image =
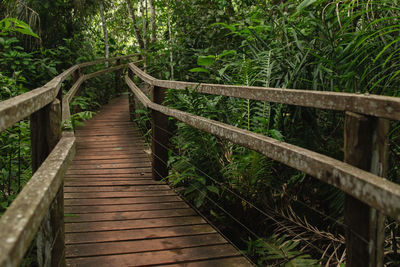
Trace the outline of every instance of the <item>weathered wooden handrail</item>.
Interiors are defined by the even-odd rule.
[[[45,161],[32,177],[22,190],[17,198],[13,202],[6,212],[1,218],[0,226],[0,237],[2,241],[0,244],[0,266],[18,266],[36,233],[53,200],[62,184],[64,174],[75,153],[75,138],[72,136],[64,136],[60,141]]]
[[[104,58],[89,62],[81,63],[77,65],[81,68],[90,66],[103,63],[107,61],[109,62],[113,61],[117,61],[122,59],[126,59],[138,56],[141,54],[132,54],[128,55],[116,57],[111,58],[107,59]]]
[[[324,155],[259,134],[233,126],[160,105],[152,102],[146,96],[133,82],[129,77],[126,77],[126,82],[139,101],[146,107],[172,117],[202,131],[206,132],[259,152],[264,155],[270,158],[308,174],[318,179],[334,186],[377,209],[382,210],[386,214],[400,221],[400,185],[394,183],[375,175],[357,168],[351,165]]]
[[[1,102],[0,105],[0,133],[17,122],[27,117],[52,102],[56,97],[63,81],[69,77],[74,72],[80,68],[89,66],[99,64],[105,61],[105,58],[91,62],[78,64],[68,69],[54,78],[49,82],[43,86],[34,90]],[[138,55],[136,54],[108,59],[110,61],[134,57]],[[109,71],[116,70],[113,69]]]
[[[400,98],[373,95],[271,88],[194,83],[188,82],[159,80],[145,73],[131,62],[128,68],[145,82],[153,86],[152,101],[139,89],[127,75],[125,81],[137,99],[146,107],[152,110],[153,152],[153,176],[158,177],[158,173],[167,173],[168,154],[164,152],[169,138],[164,132],[168,131],[167,118],[160,115],[172,117],[193,127],[259,152],[270,158],[308,174],[345,192],[345,210],[347,261],[347,266],[383,266],[384,217],[380,212],[400,221],[400,186],[385,179],[387,167],[389,121],[386,119],[400,120]],[[346,112],[345,129],[345,163],[306,149],[216,121],[197,116],[161,105],[164,93],[164,89],[182,89],[191,88],[200,93],[220,95],[308,107]],[[163,143],[162,147],[155,143]]]
[[[192,88],[201,93],[228,96],[247,99],[281,103],[284,104],[340,111],[349,111],[362,114],[395,120],[400,120],[400,98],[365,94],[344,93],[306,90],[289,89],[258,87],[242,86],[211,84],[163,80],[156,79],[145,73],[132,63],[128,66],[137,76],[150,85],[164,88],[175,89],[181,89]]]
[[[107,68],[96,72],[84,75],[79,75],[79,77],[76,81],[72,86],[70,90],[66,93],[63,99],[63,103],[62,108],[63,106],[62,117],[62,121],[65,121],[69,119],[71,115],[70,113],[70,109],[69,104],[70,103],[84,81],[88,80],[106,73],[113,72],[124,68],[127,67],[127,64],[119,64],[119,65],[112,67]],[[95,63],[99,64],[105,61],[106,60],[99,60]],[[120,60],[122,58],[127,58],[127,56],[123,56],[125,57],[120,57],[114,59]],[[90,65],[86,64],[79,64],[79,66],[83,66],[85,67]]]
[[[102,74],[122,69],[127,64],[120,64],[120,60],[137,56],[137,54],[108,59],[108,61],[116,61],[118,66],[81,76],[80,68],[102,63],[105,59],[75,65],[54,78],[42,87],[0,103],[0,132],[30,115],[32,155],[32,170],[34,174],[30,180],[0,219],[0,237],[3,241],[0,245],[0,266],[18,266],[39,228],[37,240],[38,262],[40,266],[65,266],[63,219],[64,215],[63,208],[63,177],[75,153],[75,140],[73,132],[64,132],[61,137],[61,120],[70,118],[69,104],[81,85],[84,81]],[[60,90],[61,83],[73,74],[73,86],[63,99]],[[63,112],[60,110],[63,105]]]

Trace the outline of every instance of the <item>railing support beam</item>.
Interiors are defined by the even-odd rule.
[[[81,78],[82,74],[80,67],[78,67],[72,74],[72,85],[73,85]],[[74,105],[72,112],[73,114],[77,113],[81,111],[81,109],[77,104],[75,107]],[[75,96],[80,96],[81,94],[81,84],[75,94]],[[61,88],[60,91],[62,91]]]
[[[122,90],[122,81],[121,83],[122,75],[122,70],[120,69],[115,72],[115,91],[117,95],[120,95]],[[116,66],[119,66],[121,64],[121,60],[119,59],[117,59],[116,62]]]
[[[351,196],[346,194],[344,211],[346,230],[347,266],[351,267],[362,266],[383,266],[384,224],[385,218],[383,214]],[[388,142],[389,120],[347,112],[345,120],[344,148],[345,156],[345,162],[364,170],[369,171],[379,176],[386,177],[388,157]]]
[[[64,219],[63,186],[61,186],[52,204],[39,229],[37,236],[37,255],[39,266],[65,266],[64,243]],[[31,115],[31,121],[32,167],[32,171],[35,172],[45,160],[61,138],[61,107],[59,99],[55,99],[53,102]]]
[[[135,95],[130,91],[132,90],[128,90],[129,94],[129,105],[130,119],[133,123],[135,121],[136,117],[136,104]],[[133,82],[134,78],[134,74],[133,71],[129,68],[128,69],[128,76]]]
[[[165,178],[168,174],[168,169],[167,165],[168,159],[168,145],[169,141],[168,128],[168,117],[162,113],[154,110],[152,110],[152,165],[153,179],[158,181]],[[166,90],[160,87],[154,87],[152,91],[152,99],[154,103],[161,104],[165,100]]]

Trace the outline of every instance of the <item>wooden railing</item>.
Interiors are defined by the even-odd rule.
[[[347,266],[383,266],[384,214],[400,221],[400,186],[385,179],[388,162],[388,145],[389,119],[400,120],[400,98],[372,95],[272,88],[193,83],[187,82],[158,80],[140,70],[135,64],[131,63],[128,68],[130,72],[125,78],[126,82],[136,98],[147,108],[152,109],[152,134],[153,174],[156,179],[160,179],[168,174],[166,163],[168,159],[168,115],[193,127],[261,153],[266,156],[312,176],[345,192],[345,213],[347,260]],[[181,89],[192,88],[201,93],[227,96],[324,109],[346,112],[344,131],[345,146],[344,144],[345,155],[344,162],[329,157],[300,147],[216,121],[197,116],[161,105],[167,89]],[[131,78],[135,74],[152,87],[152,101],[135,85]]]
[[[0,133],[19,121],[30,116],[32,165],[33,176],[0,219],[0,266],[18,266],[23,258],[32,241],[36,235],[39,266],[64,266],[65,262],[63,190],[63,178],[66,171],[75,154],[75,140],[73,132],[62,132],[62,122],[70,118],[69,104],[75,94],[77,94],[82,83],[86,80],[108,72],[117,71],[116,80],[116,87],[120,86],[121,70],[127,64],[121,64],[121,60],[136,57],[136,54],[108,59],[108,61],[116,61],[116,66],[86,75],[81,74],[81,68],[105,62],[105,59],[75,65],[53,79],[44,86],[0,103]],[[64,97],[62,95],[61,84],[71,75],[74,85]]]

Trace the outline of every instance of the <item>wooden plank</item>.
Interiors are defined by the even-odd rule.
[[[88,145],[93,145],[97,144],[97,146],[101,146],[103,144],[111,145],[114,144],[118,147],[118,144],[123,145],[140,146],[144,146],[147,144],[146,143],[142,138],[138,137],[131,137],[133,136],[128,137],[124,137],[120,136],[119,135],[117,139],[111,137],[103,136],[99,138],[93,137],[95,138],[89,137],[84,138],[86,139],[78,138],[77,142],[82,144],[83,146]]]
[[[143,162],[125,163],[118,163],[98,164],[91,164],[81,165],[83,164],[76,165],[72,165],[70,169],[71,170],[78,170],[97,169],[111,169],[130,168],[147,167],[151,167],[151,163],[148,161],[141,161]]]
[[[77,142],[80,143],[79,149],[83,149],[94,150],[98,149],[105,150],[109,149],[108,150],[116,148],[125,148],[129,150],[141,150],[148,149],[148,145],[144,142],[140,141],[140,142],[133,140],[125,140],[115,141],[111,140],[107,141],[108,140],[104,140],[92,141],[90,140],[86,142],[81,141]]]
[[[112,212],[80,214],[73,214],[73,216],[68,217],[64,218],[66,223],[87,222],[115,221],[130,220],[139,220],[155,218],[169,218],[174,217],[195,216],[196,214],[192,209],[189,208],[185,209],[180,209],[162,210],[140,211],[134,211]]]
[[[159,251],[139,253],[133,255],[131,254],[112,255],[108,256],[86,257],[68,259],[67,266],[132,266],[151,265],[175,263],[190,261],[234,256],[238,256],[239,252],[230,245],[224,244],[219,245],[215,245],[191,248],[175,249]]]
[[[96,122],[96,120],[90,121],[86,121],[82,127],[85,127],[86,129],[97,128],[104,128],[104,126],[110,127],[113,128],[123,128],[121,127],[129,128],[129,127],[133,128],[133,126],[131,122],[129,121],[116,122],[110,121],[105,122],[101,121],[100,122]]]
[[[129,163],[138,163],[146,161],[148,161],[148,159],[146,158],[137,158],[130,156],[132,157],[122,158],[124,157],[120,158],[97,159],[93,160],[89,159],[85,160],[82,156],[80,159],[81,160],[74,160],[71,166],[83,165],[100,164],[107,164],[122,163],[120,164]]]
[[[132,144],[146,144],[144,140],[140,136],[134,137],[131,136],[133,135],[126,136],[121,135],[114,137],[110,136],[92,137],[87,137],[83,138],[79,137],[77,138],[77,142],[89,142],[93,143],[97,142],[115,143]]]
[[[66,226],[67,258],[83,264],[81,259],[94,258],[100,255],[112,255],[117,258],[124,257],[128,255],[133,258],[141,257],[147,250],[172,251],[178,252],[182,249],[191,248],[193,254],[199,253],[197,248],[204,249],[205,246],[227,244],[227,241],[218,234],[164,183],[159,183],[152,180],[148,149],[138,149],[138,141],[142,140],[138,132],[133,132],[127,135],[124,131],[132,126],[119,117],[103,116],[105,112],[100,112],[94,119],[96,127],[80,128],[93,130],[98,134],[107,134],[93,137],[86,129],[85,137],[78,137],[77,147],[77,156],[65,179],[65,198]],[[115,101],[106,112],[114,112],[118,106],[118,112],[125,112],[117,105],[122,102]],[[118,129],[103,131],[108,123],[112,128],[119,124]],[[231,250],[235,252],[234,257],[239,255],[235,248],[228,246]],[[109,118],[115,121],[109,123]],[[77,130],[78,136],[82,130]]]
[[[80,131],[80,130],[87,131],[97,130],[108,131],[114,131],[114,130],[118,131],[123,130],[128,128],[127,126],[131,127],[133,126],[127,123],[119,124],[115,124],[111,122],[107,123],[104,125],[100,123],[94,124],[90,124],[89,122],[85,122],[83,126],[80,126],[75,130]],[[106,128],[102,126],[107,126]]]
[[[179,209],[190,208],[187,204],[183,202],[166,202],[162,203],[156,203],[134,204],[124,204],[114,205],[92,206],[82,206],[84,205],[76,206],[65,206],[65,213],[75,214],[88,213],[106,213],[110,212],[131,211],[141,211],[162,210]]]
[[[89,178],[87,179],[94,178],[102,178],[106,177],[109,179],[118,178],[116,179],[127,178],[141,178],[139,179],[146,178],[151,178],[151,174],[152,175],[150,171],[146,172],[134,173],[112,174],[85,174],[85,178]],[[79,174],[70,174],[65,177],[72,178],[77,178],[82,177],[82,175],[78,173]]]
[[[25,253],[36,233],[39,226],[48,210],[62,183],[63,176],[74,154],[75,143],[75,139],[70,137],[63,137],[51,153],[25,186],[20,193],[0,219],[0,238],[7,242],[0,242],[0,266],[17,266]]]
[[[85,150],[85,153],[100,153],[104,152],[104,153],[120,151],[118,152],[134,152],[138,153],[140,152],[144,153],[143,151],[147,149],[147,146],[142,145],[144,146],[128,147],[120,146],[112,147],[106,148],[108,147],[103,148],[99,147],[100,148],[79,148],[76,150]]]
[[[66,233],[79,232],[92,232],[103,231],[120,230],[129,229],[148,228],[159,227],[178,226],[199,224],[206,223],[203,219],[198,216],[190,216],[188,217],[183,217],[161,218],[152,219],[132,220],[111,221],[93,222],[84,222],[66,223],[65,228]]]
[[[136,140],[142,137],[140,137],[141,132],[138,132],[132,131],[128,129],[122,130],[124,129],[109,129],[111,130],[103,131],[97,130],[85,131],[81,130],[76,132],[75,134],[77,138],[90,137],[95,137],[93,138],[100,137],[125,136],[129,136],[133,139]]]
[[[91,192],[121,192],[128,191],[132,192],[141,191],[151,191],[155,190],[159,191],[164,190],[171,190],[169,186],[165,185],[138,185],[136,184],[132,186],[80,186],[76,187],[66,186],[64,192],[66,193]]]
[[[150,191],[145,191],[127,192],[121,191],[123,192],[93,192],[71,193],[65,193],[64,196],[65,199],[86,199],[91,198],[95,199],[102,198],[127,198],[138,197],[159,196],[172,196],[176,194],[172,191],[165,190],[159,191],[152,190]]]
[[[110,181],[133,180],[137,180],[148,179],[152,178],[150,172],[146,172],[148,173],[128,174],[121,174],[95,175],[88,175],[83,177],[85,181],[107,180]],[[76,178],[82,180],[82,175],[76,174],[72,174],[65,177],[68,179],[75,179],[77,182]]]
[[[66,244],[83,244],[105,242],[123,241],[130,240],[136,240],[151,239],[168,237],[185,236],[189,236],[214,233],[217,232],[211,227],[207,224],[203,223],[200,224],[181,226],[156,227],[152,228],[145,228],[126,230],[102,231],[84,233],[86,232],[72,233],[66,233]]]
[[[293,105],[343,111],[349,111],[379,117],[396,120],[400,120],[400,99],[396,97],[381,96],[366,94],[342,93],[322,91],[290,89],[242,86],[197,83],[187,82],[159,80],[146,74],[132,63],[128,66],[135,74],[150,85],[166,88],[184,90],[190,88],[200,93],[228,96],[234,97]]]
[[[188,236],[153,239],[130,241],[87,244],[82,244],[71,246],[67,246],[67,253],[69,258],[94,256],[120,254],[136,253],[152,251],[156,251],[174,249],[179,249],[191,247],[209,245],[225,244],[228,242],[218,234],[208,234],[204,235]]]
[[[108,178],[104,178],[103,180],[90,178],[91,179],[82,179],[78,178],[74,180],[72,179],[65,180],[64,186],[67,187],[93,187],[114,186],[128,186],[149,185],[157,185],[160,183],[153,181],[150,180],[152,179],[130,180],[111,180]]]
[[[126,158],[130,156],[138,156],[147,157],[148,155],[145,151],[147,150],[139,151],[124,151],[116,150],[114,151],[107,151],[107,153],[101,154],[95,152],[97,151],[85,151],[85,153],[84,154],[80,154],[75,157],[75,160],[88,159],[107,159],[122,158]]]
[[[95,149],[101,150],[112,149],[118,147],[123,147],[129,149],[137,149],[141,150],[148,149],[148,146],[143,142],[144,143],[134,142],[126,142],[122,141],[118,142],[108,141],[100,142],[102,141],[97,142],[89,141],[85,143],[81,141],[83,143],[82,144],[79,149],[92,149],[97,150]]]
[[[67,171],[67,175],[74,174],[85,175],[96,174],[96,175],[100,174],[104,175],[105,174],[123,174],[142,173],[151,172],[151,168],[149,167],[143,167],[141,168],[137,167],[139,168],[135,168],[115,169],[106,169],[86,170],[69,170]]]
[[[122,131],[124,130],[117,131],[119,130],[101,131],[103,132],[95,131],[81,131],[83,130],[80,131],[75,133],[75,135],[77,139],[85,137],[103,137],[122,136],[131,136],[137,134],[140,132],[128,130]]]
[[[131,197],[127,198],[123,197],[111,198],[92,198],[70,199],[64,199],[65,206],[88,205],[112,205],[135,204],[156,203],[171,202],[178,201],[182,201],[177,195],[161,196],[155,196],[151,196]]]
[[[238,267],[249,266],[253,266],[245,257],[241,256],[236,256],[238,257],[228,257],[217,259],[207,260],[197,261],[187,262],[180,264],[171,264],[167,266],[170,267],[176,267],[178,266],[183,267],[181,266],[190,267],[207,267],[211,266],[226,267]]]

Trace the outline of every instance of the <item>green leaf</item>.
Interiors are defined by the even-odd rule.
[[[203,176],[199,176],[195,178],[202,184],[205,185],[206,183],[206,178]]]
[[[213,186],[207,186],[207,189],[212,192],[218,195],[219,193],[219,189],[217,187]]]
[[[284,140],[284,137],[280,131],[275,129],[272,129],[268,131],[269,135],[273,138],[277,140],[282,141]]]
[[[215,56],[211,55],[207,55],[209,56],[199,56],[197,60],[197,64],[200,66],[209,66],[213,64],[215,60]]]
[[[228,29],[233,32],[233,31],[237,31],[236,30],[235,26],[226,24],[227,23],[223,23],[219,22],[220,23],[214,23],[210,25],[213,26],[219,26],[217,25],[223,26],[223,27]]]
[[[196,207],[197,208],[198,208],[203,204],[205,196],[206,196],[206,192],[204,191],[200,191],[202,192],[198,195],[194,201],[194,203]]]
[[[231,54],[236,55],[237,53],[237,51],[235,50],[225,50],[227,51],[222,51],[224,52],[220,54],[216,57],[219,59],[223,57],[229,55],[233,55]]]
[[[301,11],[305,8],[316,2],[318,0],[304,0],[303,2],[299,4],[297,8],[297,12],[300,12]]]
[[[36,33],[35,34],[29,25],[22,21],[14,18],[6,18],[0,21],[0,34],[3,35],[7,35],[9,31],[10,32],[19,32],[23,34],[32,36],[36,38],[40,38],[39,37]]]
[[[193,72],[198,72],[209,73],[211,72],[207,69],[199,67],[191,69],[188,71]]]

